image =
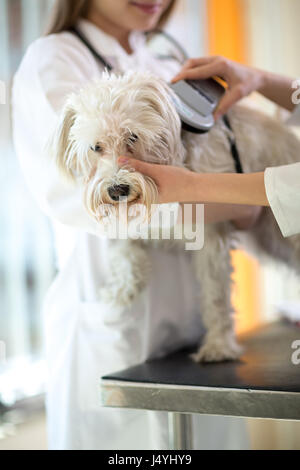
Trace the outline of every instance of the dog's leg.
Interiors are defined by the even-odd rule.
[[[228,225],[220,224],[217,226],[207,226],[205,230],[205,243],[203,249],[194,253],[194,259],[196,267],[196,274],[201,286],[201,313],[206,332],[204,342],[196,353],[191,356],[197,362],[213,362],[236,359],[242,354],[242,349],[237,343],[235,338],[233,320],[233,308],[231,304],[231,276],[232,270],[230,256],[230,238]]]
[[[109,249],[109,256],[108,277],[106,285],[100,289],[100,298],[105,302],[118,307],[129,307],[144,288],[147,282],[150,269],[150,264],[146,250],[140,245],[138,241],[124,240],[113,240]]]

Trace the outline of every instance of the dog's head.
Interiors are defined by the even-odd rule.
[[[145,205],[148,212],[157,199],[157,189],[153,180],[127,168],[119,168],[117,162],[118,156],[129,156],[149,162],[167,164],[179,164],[183,161],[184,149],[180,139],[181,129],[180,120],[172,102],[170,89],[162,80],[148,73],[131,72],[118,76],[104,72],[102,78],[91,83],[77,93],[69,96],[62,112],[61,118],[52,141],[52,150],[59,168],[68,179],[81,181],[85,184],[84,201],[90,214],[98,220],[101,219],[100,205],[115,205],[126,198],[128,205],[138,202]]]

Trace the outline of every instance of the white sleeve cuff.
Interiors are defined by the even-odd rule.
[[[267,197],[275,218],[284,237],[287,237],[295,234],[300,233],[300,163],[266,169],[264,175],[265,188]]]

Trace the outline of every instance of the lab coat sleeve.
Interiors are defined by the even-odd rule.
[[[277,167],[269,168],[265,169],[264,179],[266,192],[269,203],[275,217],[282,233],[286,237],[300,233],[300,154],[299,157],[299,163]],[[285,123],[289,125],[300,125],[300,106],[298,105]]]
[[[268,200],[271,208],[283,235],[286,237],[300,233],[300,162],[294,164],[266,169],[264,175],[265,187]]]
[[[64,224],[79,228],[95,235],[102,235],[99,225],[87,212],[82,201],[82,188],[78,185],[65,181],[58,171],[55,165],[46,150],[46,145],[57,123],[60,111],[68,94],[77,90],[99,72],[84,48],[79,44],[74,44],[75,39],[68,32],[61,35],[54,35],[39,39],[30,46],[14,78],[12,102],[13,106],[13,135],[15,149],[24,175],[30,190],[41,208],[48,216]]]

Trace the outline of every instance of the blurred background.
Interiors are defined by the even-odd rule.
[[[0,0],[0,82],[5,84],[6,104],[0,104],[0,156],[1,160],[0,187],[1,200],[0,213],[0,449],[46,449],[46,436],[43,397],[45,386],[46,370],[43,358],[43,343],[41,319],[41,309],[44,296],[56,273],[55,259],[51,226],[47,218],[39,211],[24,184],[12,146],[10,96],[13,76],[28,45],[43,33],[53,0]],[[298,22],[300,15],[300,0],[178,0],[178,6],[174,16],[166,29],[182,43],[192,57],[211,54],[223,55],[243,63],[299,78],[300,74],[300,62],[298,48],[300,33]],[[270,263],[261,263],[242,251],[233,253],[236,285],[233,298],[237,311],[237,330],[241,333],[255,328],[262,323],[275,320],[281,307],[298,304],[300,309],[300,294],[298,280],[286,269],[276,267]],[[300,449],[300,427],[298,423],[257,420],[247,420],[252,449]],[[256,95],[250,98],[253,104],[272,114],[278,114],[278,110],[266,100]]]

